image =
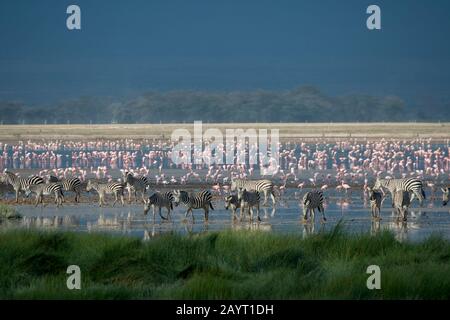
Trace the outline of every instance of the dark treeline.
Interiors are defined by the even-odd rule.
[[[315,87],[304,86],[291,90],[283,91],[215,92],[191,91],[149,92],[139,96],[123,100],[103,97],[85,97],[60,102],[50,106],[32,106],[16,102],[0,102],[0,121],[4,124],[19,124],[102,123],[149,123],[172,122],[191,122],[195,120],[214,122],[348,122],[403,121],[450,121],[450,103],[426,103],[410,105],[400,98],[394,96],[348,95],[335,97],[326,95]]]

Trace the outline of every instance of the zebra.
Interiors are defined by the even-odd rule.
[[[99,195],[99,208],[104,204],[106,204],[105,199],[105,194],[114,194],[115,198],[113,205],[114,206],[118,200],[119,195],[123,207],[124,205],[124,198],[123,200],[124,192],[124,184],[117,182],[100,183],[97,181],[88,180],[86,189],[89,193],[92,189],[96,190]]]
[[[239,207],[240,209],[240,202],[237,195],[230,195],[225,197],[225,208],[226,210],[231,209],[233,216],[233,220],[237,220],[236,211]]]
[[[256,208],[257,214],[257,221],[261,221],[260,216],[259,218],[260,206],[260,195],[258,191],[248,191],[244,188],[239,188],[237,197],[239,202],[240,202],[240,219],[242,222],[243,216],[245,213],[244,209],[247,208],[250,215],[250,221],[253,221],[253,208]]]
[[[252,191],[257,191],[264,194],[264,199],[263,206],[267,206],[268,196],[269,192],[271,197],[273,205],[274,206],[276,202],[274,191],[274,187],[273,182],[267,179],[259,180],[234,179],[232,179],[231,188],[230,186],[231,191],[235,191],[239,188],[243,188]]]
[[[315,209],[317,208],[322,214],[322,222],[326,221],[328,219],[326,219],[323,205],[324,199],[323,192],[319,190],[314,190],[305,194],[303,198],[303,220],[304,222],[308,221],[308,212],[309,214],[310,218],[312,214],[312,222],[314,222],[315,218]]]
[[[76,177],[67,178],[63,179],[59,179],[55,176],[51,175],[48,180],[48,182],[57,182],[61,184],[64,191],[70,191],[75,193],[75,202],[79,202],[80,196],[81,196],[82,184],[80,179]],[[63,200],[64,202],[64,197]]]
[[[369,197],[372,218],[375,219],[381,220],[381,209],[383,197],[382,193],[372,188],[369,187],[367,188]]]
[[[402,190],[396,190],[393,197],[394,201],[394,207],[397,213],[397,218],[399,221],[401,216],[403,221],[407,221],[407,211],[410,205],[410,197],[409,192]]]
[[[128,202],[131,203],[131,191],[134,190],[135,199],[137,202],[137,191],[141,192],[142,198],[142,199],[145,203],[145,196],[147,188],[149,184],[148,178],[144,176],[139,176],[135,177],[132,172],[125,171],[124,173],[126,185],[126,187],[128,191]]]
[[[25,194],[27,197],[32,193],[36,193],[36,198],[35,207],[37,207],[39,203],[44,207],[43,198],[44,195],[50,195],[55,194],[55,202],[57,207],[61,206],[64,197],[61,184],[59,183],[49,183],[47,184],[30,185],[26,187]]]
[[[416,178],[391,179],[380,179],[378,177],[373,188],[375,189],[379,189],[383,190],[384,188],[388,189],[391,195],[392,207],[394,207],[394,201],[393,196],[395,191],[400,190],[409,192],[411,195],[410,201],[411,203],[416,196],[419,200],[420,206],[422,206],[423,202],[426,198],[426,196],[423,188],[423,184],[421,180]]]
[[[448,187],[444,188],[441,188],[441,189],[443,193],[443,206],[446,206],[449,200],[449,194],[450,188]]]
[[[25,191],[29,186],[34,185],[42,184],[44,183],[44,179],[43,178],[38,176],[34,176],[26,178],[21,178],[15,174],[9,171],[5,170],[0,179],[2,183],[3,182],[6,182],[7,184],[11,184],[16,194],[16,203],[18,203],[18,198],[21,191],[25,192]]]
[[[186,191],[178,190],[173,191],[174,201],[175,206],[178,206],[181,202],[188,208],[185,214],[186,218],[190,212],[194,223],[193,209],[203,209],[204,211],[205,222],[208,222],[209,208],[214,211],[214,208],[211,202],[212,200],[212,195],[210,191],[206,190],[194,194],[190,194]]]
[[[147,214],[151,206],[153,209],[153,220],[155,220],[155,207],[159,207],[159,214],[162,219],[166,220],[168,219],[164,217],[161,212],[162,207],[165,207],[167,210],[167,216],[169,220],[171,219],[170,214],[173,209],[173,205],[174,197],[173,193],[171,191],[167,191],[169,192],[159,193],[157,192],[151,195],[148,199],[144,200],[145,204],[144,205],[144,215],[148,215]]]

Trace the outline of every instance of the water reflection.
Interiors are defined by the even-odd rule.
[[[59,209],[54,207],[36,208],[30,205],[21,205],[17,207],[24,217],[17,221],[0,221],[0,228],[35,228],[95,232],[103,232],[136,236],[145,240],[151,239],[165,233],[173,233],[190,234],[228,229],[232,230],[259,231],[300,234],[305,237],[321,232],[324,228],[328,230],[334,227],[340,220],[344,220],[344,229],[353,232],[369,232],[374,235],[384,229],[392,230],[399,240],[417,240],[425,237],[436,231],[450,238],[450,216],[448,207],[442,207],[442,200],[437,198],[435,202],[429,201],[424,208],[411,207],[409,211],[406,224],[397,223],[395,212],[387,200],[381,213],[383,220],[374,222],[371,218],[370,209],[362,194],[354,192],[348,195],[329,192],[326,197],[325,210],[328,219],[325,225],[308,224],[304,225],[300,223],[301,212],[300,199],[307,190],[300,192],[286,190],[283,203],[274,208],[270,207],[261,207],[261,223],[253,223],[234,221],[231,217],[230,212],[224,209],[223,201],[215,200],[215,210],[211,212],[209,223],[204,223],[203,218],[196,219],[194,224],[191,220],[184,220],[184,210],[177,207],[173,213],[172,221],[168,221],[157,218],[155,222],[148,216],[143,216],[142,205],[134,204],[130,206],[111,208],[100,208],[89,204],[69,205]]]

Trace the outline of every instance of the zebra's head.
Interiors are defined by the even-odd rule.
[[[226,196],[225,199],[225,209],[228,210],[230,206],[233,202],[234,198],[234,196],[230,195],[228,196]]]
[[[307,216],[308,207],[311,201],[309,195],[309,193],[307,193],[303,198],[303,217],[306,218]]]
[[[148,211],[149,211],[151,206],[153,203],[156,196],[155,194],[154,194],[149,197],[149,198],[144,200],[144,215],[147,215]]]
[[[186,199],[188,195],[186,191],[176,190],[175,190],[172,192],[173,196],[173,203],[176,207],[177,206]]]
[[[449,194],[450,188],[448,187],[444,188],[441,188],[441,189],[443,193],[443,206],[446,206],[449,200]]]
[[[95,184],[92,180],[88,180],[86,188],[86,191],[89,192],[93,189],[95,189]]]
[[[3,183],[9,183],[11,180],[12,176],[15,176],[15,174],[11,172],[10,172],[5,169],[1,174],[0,177],[0,182]]]

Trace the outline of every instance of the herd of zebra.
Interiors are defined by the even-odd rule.
[[[170,220],[173,207],[182,204],[186,206],[185,218],[191,215],[194,222],[193,209],[203,209],[205,223],[208,219],[210,210],[214,210],[212,193],[208,190],[193,193],[182,190],[176,190],[164,192],[155,192],[147,198],[147,192],[150,188],[150,182],[146,176],[136,176],[129,172],[124,172],[124,182],[118,181],[102,182],[89,179],[85,188],[87,192],[94,190],[98,193],[98,203],[100,207],[106,204],[106,195],[114,195],[113,207],[119,200],[124,206],[124,190],[128,190],[128,201],[131,202],[132,193],[137,201],[139,192],[144,204],[144,213],[146,216],[151,207],[154,221],[157,209],[161,219]],[[426,198],[422,182],[419,178],[385,179],[377,178],[374,186],[367,188],[372,218],[376,220],[382,219],[380,215],[382,204],[386,196],[385,190],[389,191],[392,201],[392,206],[397,213],[397,218],[406,222],[408,209],[414,198],[418,199],[421,206]],[[226,209],[231,211],[233,220],[244,220],[248,213],[250,221],[253,221],[254,210],[256,210],[256,220],[261,222],[260,215],[261,194],[265,198],[261,206],[266,206],[270,197],[275,208],[276,202],[274,183],[268,179],[257,180],[239,179],[232,179],[230,190],[231,194],[226,196],[224,200]],[[52,175],[47,179],[37,176],[22,178],[9,171],[4,171],[0,176],[0,182],[10,184],[14,189],[17,203],[21,192],[28,196],[34,193],[36,197],[35,205],[44,205],[43,200],[44,196],[54,196],[56,205],[61,206],[64,201],[64,191],[75,192],[75,202],[79,202],[82,191],[82,183],[80,179],[75,177],[60,180]],[[322,215],[322,222],[326,221],[324,206],[325,195],[321,189],[315,189],[304,194],[301,204],[303,208],[302,217],[303,222],[314,222],[316,208]],[[443,206],[447,205],[449,198],[449,187],[442,188],[443,196]],[[167,211],[166,217],[161,213],[164,207]],[[239,218],[236,214],[239,208]]]

